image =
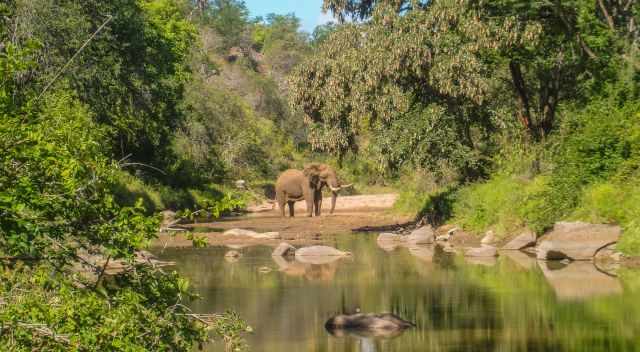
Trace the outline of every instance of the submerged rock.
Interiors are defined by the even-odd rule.
[[[275,249],[272,253],[272,256],[281,256],[279,257],[286,256],[290,256],[295,255],[296,248],[288,243],[284,242],[281,242]]]
[[[599,249],[605,247],[618,241],[621,233],[620,226],[600,224],[592,224],[581,222],[560,222],[555,224],[553,230],[544,237],[537,247],[537,258],[540,260],[560,260],[564,259],[577,260],[591,260]]]
[[[354,333],[361,335],[375,337],[394,337],[406,329],[415,326],[415,324],[390,313],[375,314],[371,313],[366,314],[362,313],[358,313],[348,315],[342,314],[334,316],[329,319],[325,322],[325,329],[332,334],[338,336],[344,335],[350,333]]]
[[[492,246],[487,245],[483,245],[480,247],[472,248],[466,251],[465,256],[470,257],[494,257],[498,256],[498,253],[496,248]]]
[[[501,248],[504,250],[519,250],[536,245],[536,234],[531,231],[526,231],[513,239]]]

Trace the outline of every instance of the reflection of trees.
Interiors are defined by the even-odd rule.
[[[322,326],[329,316],[359,307],[366,312],[392,312],[419,325],[393,340],[374,341],[378,351],[465,351],[590,350],[613,350],[640,351],[635,339],[640,335],[640,307],[637,300],[640,285],[627,285],[638,289],[625,291],[622,296],[601,298],[580,302],[559,302],[538,267],[525,271],[501,256],[494,267],[466,265],[462,260],[440,257],[436,250],[432,261],[424,261],[403,249],[389,254],[376,247],[375,240],[346,236],[339,237],[335,246],[353,252],[355,256],[321,266],[292,264],[288,272],[258,273],[257,268],[265,265],[277,269],[278,265],[270,258],[271,247],[255,247],[239,249],[244,255],[236,264],[223,261],[224,249],[182,250],[167,253],[161,258],[179,262],[179,272],[188,276],[203,298],[192,305],[197,312],[213,312],[228,308],[236,309],[254,328],[255,333],[249,337],[250,342],[258,344],[261,351],[353,351],[364,346],[357,338],[328,337]],[[640,282],[640,278],[627,281]]]

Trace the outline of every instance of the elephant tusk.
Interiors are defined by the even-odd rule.
[[[340,187],[341,189],[348,188],[353,186],[353,183],[350,184],[345,185],[341,185]]]
[[[340,187],[335,188],[330,185],[329,184],[329,188],[332,190],[330,191],[337,192],[342,188]]]

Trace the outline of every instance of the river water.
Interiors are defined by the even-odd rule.
[[[308,264],[271,258],[272,247],[263,246],[236,248],[243,255],[235,262],[223,257],[230,247],[167,249],[158,254],[163,259],[177,262],[176,270],[189,279],[196,292],[203,297],[190,305],[196,313],[211,313],[234,309],[255,331],[245,337],[252,351],[280,352],[295,351],[408,351],[640,351],[640,273],[621,269],[616,277],[599,271],[590,263],[563,264],[538,262],[521,252],[504,253],[496,260],[469,261],[432,247],[381,249],[372,234],[344,234],[328,244],[353,253],[353,257],[322,264]],[[394,337],[379,337],[348,331],[335,336],[325,331],[324,324],[334,314],[354,312],[358,309],[365,313],[391,312],[418,325]],[[223,351],[222,345],[210,344],[204,350]]]

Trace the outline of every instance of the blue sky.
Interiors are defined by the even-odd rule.
[[[310,33],[317,25],[326,23],[331,20],[331,16],[321,12],[322,0],[245,0],[245,3],[250,12],[250,17],[263,16],[270,13],[282,14],[295,13],[296,16],[301,19],[302,25],[302,29]]]

